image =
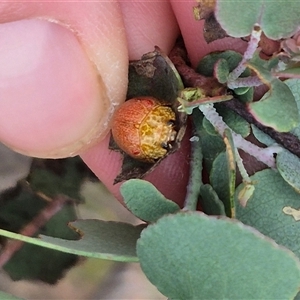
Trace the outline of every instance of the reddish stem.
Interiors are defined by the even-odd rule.
[[[48,222],[55,214],[61,210],[67,201],[70,201],[70,199],[63,196],[59,195],[50,202],[36,217],[18,233],[25,236],[34,236],[38,230]],[[16,252],[20,250],[23,245],[24,241],[12,240],[8,240],[3,248],[2,248],[0,256],[0,268],[2,268],[12,257]]]
[[[180,41],[172,50],[169,55],[169,57],[176,68],[178,72],[181,76],[185,86],[196,87],[200,87],[207,97],[211,97],[220,95],[224,95],[226,91],[226,87],[218,82],[216,78],[211,77],[207,77],[199,74],[194,70],[192,68],[188,67],[186,63],[188,59],[187,54],[184,48],[183,43],[181,46]]]
[[[257,121],[250,113],[245,105],[237,99],[234,99],[229,101],[225,101],[219,104],[225,106],[238,114],[242,117],[249,123],[254,125],[262,131],[267,134],[286,149],[300,158],[300,142],[297,137],[290,133],[284,133],[278,132],[272,128],[265,126]],[[192,68],[187,65],[187,54],[183,44],[179,42],[170,53],[170,58],[177,69],[183,81],[187,87],[195,87],[206,88],[205,86],[207,83],[204,78],[206,77],[195,72]]]

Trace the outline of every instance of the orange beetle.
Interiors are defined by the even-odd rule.
[[[171,142],[175,141],[177,133],[174,127],[176,118],[175,113],[170,106],[165,105],[161,103],[156,99],[152,97],[136,97],[125,102],[114,115],[112,123],[112,134],[115,141],[122,150],[133,158],[146,162],[152,163],[166,155],[171,146]]]

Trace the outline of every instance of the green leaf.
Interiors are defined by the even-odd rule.
[[[218,74],[220,70],[226,70],[224,79],[219,78],[220,82],[227,82],[227,70],[232,71],[237,67],[239,63],[242,59],[242,55],[240,53],[230,50],[219,52],[214,52],[207,55],[201,59],[197,66],[196,71],[201,74],[205,76],[210,77],[214,76]],[[237,88],[233,90],[237,98],[244,102],[248,102],[253,100],[253,88],[245,87],[241,88]],[[247,77],[251,75],[251,69],[247,68],[241,75],[241,77]],[[224,68],[220,68],[217,63],[225,60],[228,66]],[[226,81],[225,79],[226,76]]]
[[[10,294],[0,291],[0,300],[22,300],[23,298],[16,297]]]
[[[217,110],[217,111],[223,118],[223,119],[228,126],[235,132],[243,136],[243,137],[247,137],[250,133],[250,125],[247,121],[237,114],[231,110],[223,106],[216,104],[215,106]]]
[[[300,160],[297,156],[286,150],[283,150],[277,154],[276,161],[276,165],[279,172],[285,181],[289,184],[299,193],[300,193]]]
[[[275,143],[276,143],[270,136],[266,134],[255,126],[256,125],[251,124],[251,126],[252,132],[256,139],[263,144],[267,145],[265,146],[270,146]]]
[[[221,152],[214,161],[213,164],[210,175],[210,181],[213,188],[216,192],[217,194],[224,204],[225,208],[226,214],[229,218],[231,215],[231,208],[230,183],[230,179],[229,164],[227,158],[227,156],[225,152]]]
[[[226,216],[225,208],[223,202],[219,199],[218,195],[211,185],[207,184],[201,185],[200,192],[201,197],[200,201],[201,209],[205,214],[210,215],[221,215]]]
[[[235,213],[234,210],[234,201],[235,183],[236,173],[235,166],[235,162],[234,145],[228,139],[225,143],[227,146],[226,151],[219,154],[214,161],[212,167],[210,174],[210,181],[213,188],[216,192],[224,204],[225,209],[227,217],[233,217]]]
[[[248,64],[253,64],[260,67],[260,69],[263,69],[268,71],[272,71],[277,68],[278,68],[279,60],[280,59],[276,56],[273,57],[267,60],[261,58],[261,49],[257,49],[254,54],[252,58],[248,62]],[[268,78],[272,79],[272,74],[267,73],[265,73],[270,75],[270,77]]]
[[[249,109],[251,113],[258,121],[266,126],[271,127],[280,132],[287,132],[291,130],[296,127],[299,122],[299,115],[296,101],[291,91],[288,86],[277,78],[272,78],[271,74],[266,70],[257,65],[253,64],[249,64],[262,80],[269,85],[269,91],[262,97],[260,101],[254,102],[249,103]]]
[[[294,299],[295,300],[300,300],[300,292],[299,292]]]
[[[144,230],[137,244],[137,251],[143,271],[151,282],[166,296],[172,299],[277,299],[292,299],[297,293],[300,287],[300,262],[293,253],[266,238],[257,231],[231,219],[211,217],[197,212],[193,213],[181,213],[174,215],[169,215],[159,219],[157,223],[150,226]]]
[[[238,0],[224,1],[218,0],[216,6],[216,18],[222,27],[230,36],[237,37],[244,37],[250,34],[255,24],[258,23],[267,37],[274,40],[292,36],[297,30],[300,24],[300,18],[299,20],[300,10],[299,2],[296,0],[281,1],[263,0]]]
[[[213,136],[208,133],[206,129],[203,125],[203,121],[204,117],[200,110],[194,110],[193,113],[193,121],[197,135],[198,136],[201,143],[202,152],[205,164],[206,169],[210,172],[211,167],[214,160],[218,154],[225,150],[225,145],[222,138],[218,135],[217,136]]]
[[[254,88],[252,87],[250,88],[249,88],[247,92],[243,94],[239,95],[237,95],[237,98],[241,101],[245,103],[252,102],[253,100],[254,92]],[[235,94],[236,92],[236,90],[238,89],[234,89]]]
[[[287,79],[289,80],[285,80],[284,82],[289,88],[294,96],[296,103],[297,103],[298,113],[300,116],[300,79]],[[300,123],[298,123],[298,124],[296,127],[292,129],[291,133],[295,135],[300,139]]]
[[[165,198],[150,182],[143,180],[135,179],[131,179],[121,185],[120,190],[127,208],[136,216],[141,219],[148,222],[154,222],[165,214],[171,214],[176,212],[180,210],[180,207],[174,202]]]
[[[13,280],[20,280],[24,279],[39,280],[52,284],[56,282],[65,274],[66,269],[74,265],[78,261],[76,256],[47,249],[42,249],[34,245],[24,244],[22,246],[5,265],[3,268]],[[27,225],[36,226],[36,217],[47,209],[48,203],[28,190],[28,188],[20,189],[11,194],[6,195],[4,200],[2,197],[0,212],[0,228],[13,231],[18,232]],[[45,224],[37,229],[36,235],[40,234],[44,234],[67,239],[73,239],[77,237],[76,233],[66,226],[68,222],[77,218],[76,212],[73,203],[71,202],[66,204]]]
[[[242,95],[246,94],[249,90],[251,88],[249,87],[242,87],[234,89],[234,93],[239,96]]]
[[[229,71],[229,66],[226,60],[224,59],[219,59],[216,63],[214,67],[214,74],[218,81],[223,84],[227,82],[228,77],[230,70]]]
[[[77,256],[52,250],[51,249],[41,248],[35,245],[28,244],[24,244],[22,248],[17,252],[14,255],[3,268],[14,281],[27,279],[28,280],[40,280],[47,283],[54,284],[65,275],[66,270],[72,267],[79,261]],[[70,239],[75,238],[76,234],[65,225],[71,220],[70,216],[75,216],[75,212],[72,213],[68,207],[65,207],[48,222],[39,233],[47,234],[61,237],[59,238]],[[31,254],[35,252],[35,256]]]
[[[229,196],[227,200],[226,200],[230,206],[230,217],[235,217],[235,208],[234,195],[236,183],[236,160],[235,147],[231,131],[229,129],[225,129],[223,138],[226,146],[226,156],[228,164],[228,176]]]
[[[225,60],[227,63],[228,67],[230,71],[237,67],[243,56],[239,53],[231,50],[227,50],[227,51],[218,52],[214,52],[207,55],[201,59],[197,66],[196,71],[201,74],[208,77],[212,77],[214,74],[215,69],[215,64],[220,60]],[[250,74],[250,70],[247,71],[247,76],[251,75]]]
[[[81,184],[83,180],[82,170],[80,167],[81,160],[77,157],[73,158],[70,158],[58,160],[44,160],[36,163],[36,165],[34,164],[30,175],[28,181],[30,182],[30,186],[34,191],[45,194],[49,197],[54,197],[60,194],[64,194],[64,195],[77,200],[81,200],[80,191]],[[51,164],[53,169],[50,168]]]
[[[118,222],[107,222],[99,220],[78,220],[69,224],[70,226],[82,236],[80,240],[68,240],[41,235],[40,238],[32,238],[0,229],[0,236],[4,236],[10,238],[19,240],[43,247],[67,253],[75,254],[81,256],[98,258],[117,261],[121,261],[134,262],[138,261],[136,254],[136,242],[145,226],[144,225],[134,226],[130,224]]]
[[[290,249],[300,258],[300,246],[299,241],[300,227],[300,223],[295,220],[292,215],[284,211],[289,208],[298,210],[300,206],[300,196],[291,186],[286,183],[279,173],[269,169],[267,169],[256,173],[256,174],[250,177],[255,184],[255,190],[252,197],[247,203],[246,207],[243,207],[238,203],[237,196],[243,185],[239,186],[236,191],[236,218],[247,225],[252,226],[265,235],[273,239],[278,243]]]
[[[226,107],[216,104],[215,103],[215,107],[217,111],[222,117],[224,121],[232,130],[241,135],[246,138],[250,133],[250,125],[247,121],[237,114],[231,110],[226,108]],[[205,118],[203,120],[203,126],[207,132],[211,135],[215,135],[219,136],[219,135],[211,123]]]
[[[218,132],[216,130],[210,122],[205,118],[203,118],[202,125],[206,132],[207,133],[210,135],[215,136],[219,136]]]
[[[0,210],[0,227],[5,229],[17,232],[22,228],[28,224],[40,211],[46,207],[46,202],[38,196],[30,191],[21,187],[16,188],[1,195]]]

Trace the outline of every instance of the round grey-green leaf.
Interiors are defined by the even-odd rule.
[[[161,217],[166,214],[171,214],[176,212],[180,210],[180,207],[174,202],[166,198],[156,189],[154,185],[147,181],[138,179],[131,179],[122,184],[120,191],[124,199],[126,206],[134,215],[142,220],[149,222],[153,222]]]
[[[216,18],[222,27],[230,36],[237,37],[243,37],[250,34],[255,24],[258,23],[267,37],[274,40],[289,37],[296,32],[300,24],[300,18],[299,20],[300,10],[299,2],[296,0],[278,1],[268,0],[238,0],[222,1],[218,0],[216,4]]]
[[[250,177],[255,186],[255,190],[252,196],[248,201],[246,207],[241,206],[238,200],[238,195],[244,185],[239,186],[236,191],[236,218],[247,225],[252,226],[258,230],[263,234],[271,238],[281,245],[291,250],[300,258],[300,242],[299,238],[300,230],[300,223],[298,219],[300,203],[300,196],[282,177],[279,173],[267,168],[266,170],[260,171]]]
[[[0,236],[2,236],[18,240],[39,246],[67,253],[88,257],[127,262],[137,262],[138,260],[136,253],[136,242],[140,235],[141,231],[145,228],[144,224],[136,226],[129,224],[120,222],[106,221],[90,219],[91,220],[78,220],[69,224],[73,229],[81,235],[81,239],[77,240],[70,240],[41,235],[40,238],[35,238],[26,236],[1,229],[0,230]]]
[[[163,294],[171,299],[278,299],[292,299],[297,293],[300,287],[300,264],[298,259],[291,251],[279,246],[273,241],[265,237],[257,231],[231,219],[223,218],[209,217],[201,213],[191,212],[189,213],[180,213],[163,217],[156,223],[147,227],[142,233],[137,243],[137,253],[143,270],[148,278]]]
[[[262,97],[260,101],[253,102],[249,104],[249,110],[252,115],[261,123],[267,126],[271,127],[280,132],[287,132],[291,130],[297,126],[299,122],[299,116],[297,104],[295,98],[293,94],[287,85],[280,81],[279,79],[275,78],[270,83],[270,90]]]
[[[300,192],[300,160],[297,156],[286,150],[282,150],[281,152],[277,154],[276,160],[276,164],[279,172],[285,181],[291,185],[299,194]]]

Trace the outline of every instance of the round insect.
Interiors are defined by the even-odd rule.
[[[112,123],[112,134],[115,141],[122,150],[133,158],[146,162],[152,163],[166,155],[171,148],[171,144],[175,139],[178,132],[174,129],[176,117],[175,113],[170,106],[161,104],[158,100],[152,97],[136,97],[125,102],[114,115]]]

